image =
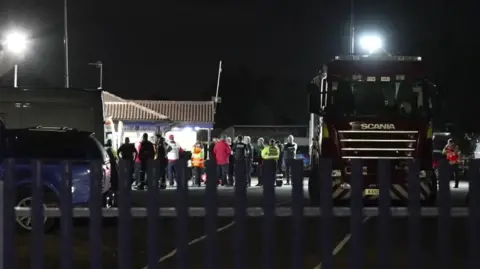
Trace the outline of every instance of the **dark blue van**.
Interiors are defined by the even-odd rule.
[[[33,182],[33,172],[31,160],[42,160],[42,176],[45,192],[44,199],[44,207],[59,207],[59,194],[62,170],[62,161],[69,159],[72,163],[72,201],[74,206],[80,206],[88,203],[90,196],[90,182],[91,178],[90,169],[91,161],[100,160],[102,164],[103,177],[102,182],[102,194],[107,194],[110,188],[110,161],[102,144],[89,132],[78,131],[73,129],[56,127],[43,127],[39,126],[35,128],[2,130],[0,152],[0,177],[2,181],[5,168],[3,162],[7,158],[15,158],[13,170],[14,179],[18,187],[16,197],[17,207],[30,207],[32,199],[31,186]],[[27,231],[31,230],[31,218],[17,217],[17,225],[20,230]],[[55,219],[47,218],[45,222],[46,232],[54,227]]]

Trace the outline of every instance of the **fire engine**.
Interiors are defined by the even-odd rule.
[[[427,79],[424,62],[418,56],[399,56],[376,54],[339,56],[325,65],[308,86],[310,110],[310,141],[311,171],[309,181],[309,193],[312,203],[317,204],[320,200],[320,190],[319,161],[323,158],[332,159],[332,175],[333,184],[332,200],[349,200],[351,194],[350,177],[353,160],[360,160],[362,164],[364,199],[373,201],[379,198],[379,187],[377,177],[377,160],[385,159],[390,161],[392,172],[391,201],[408,201],[408,166],[409,160],[417,159],[420,163],[419,177],[421,190],[420,199],[425,202],[434,202],[437,194],[437,180],[432,167],[432,111],[436,96],[436,86]]]

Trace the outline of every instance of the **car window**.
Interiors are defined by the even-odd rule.
[[[6,157],[16,158],[39,159],[59,159],[82,160],[104,159],[102,152],[98,147],[96,141],[93,137],[83,134],[59,132],[33,131],[27,132],[14,132],[7,135],[7,144]]]

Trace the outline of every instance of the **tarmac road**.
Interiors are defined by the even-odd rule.
[[[273,263],[269,263],[274,269],[293,268],[294,253],[298,253],[304,265],[294,268],[322,269],[321,260],[320,233],[323,226],[319,217],[304,217],[302,225],[302,236],[293,235],[292,217],[275,217],[273,238],[264,240],[265,231],[263,225],[263,218],[248,218],[246,225],[245,243],[247,247],[243,260],[248,269],[267,268],[264,259],[264,243],[273,246]],[[188,222],[188,234],[189,246],[187,250],[187,259],[183,260],[182,267],[178,267],[179,255],[175,249],[177,222],[175,218],[162,217],[159,228],[158,253],[154,258],[159,260],[158,268],[186,268],[190,269],[211,268],[235,268],[236,254],[235,245],[238,241],[235,236],[236,228],[242,227],[233,222],[232,218],[218,218],[214,247],[210,247],[205,236],[205,219],[200,217],[191,217]],[[334,246],[333,268],[349,268],[350,243],[350,218],[335,218],[332,237]],[[437,218],[422,218],[420,225],[422,246],[421,260],[424,268],[438,268],[437,243]],[[393,218],[392,223],[392,242],[393,264],[388,268],[406,268],[408,264],[408,229],[407,218]],[[132,268],[145,269],[148,257],[147,242],[147,221],[143,219],[134,219],[132,226]],[[468,253],[467,228],[466,219],[456,218],[452,222],[452,266],[456,268],[464,268]],[[366,218],[363,225],[364,252],[364,268],[386,268],[378,266],[379,257],[377,223],[376,218]],[[104,268],[119,268],[117,230],[116,223],[106,223],[102,232],[102,264]],[[75,262],[73,268],[89,268],[89,253],[88,226],[81,223],[75,226],[75,242],[74,250]],[[45,268],[60,268],[60,237],[58,233],[47,235],[45,249]],[[29,235],[17,236],[17,268],[30,268]],[[203,207],[205,189],[200,187],[189,189],[189,206],[194,207]],[[220,187],[218,191],[220,207],[231,207],[234,201],[233,188]],[[283,206],[291,206],[291,186],[276,188],[276,203]],[[262,187],[253,187],[248,189],[248,203],[250,207],[261,207],[262,195]],[[174,207],[176,202],[175,189],[161,190],[160,207]],[[452,189],[452,198],[455,206],[465,206],[465,195],[468,187],[466,183],[462,183],[459,189]],[[132,196],[133,206],[145,206],[146,191],[134,191]],[[297,245],[302,246],[294,252],[294,238],[302,238]],[[209,255],[215,255],[216,266],[208,259]],[[307,196],[305,183],[305,198]]]

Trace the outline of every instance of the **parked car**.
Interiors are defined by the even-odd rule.
[[[91,161],[101,161],[103,174],[102,179],[102,194],[106,197],[110,195],[110,161],[102,144],[94,137],[93,133],[68,128],[54,127],[38,127],[23,129],[10,129],[3,131],[0,138],[2,147],[0,151],[0,179],[3,180],[5,168],[4,159],[9,158],[14,158],[13,175],[17,186],[16,203],[18,207],[30,207],[32,200],[32,186],[34,178],[34,173],[31,162],[33,160],[42,160],[42,178],[44,185],[44,207],[59,207],[59,198],[62,170],[62,161],[69,159],[72,163],[72,200],[73,206],[80,206],[88,204],[90,197]],[[18,230],[26,232],[32,230],[30,218],[18,217],[17,222]],[[51,231],[54,227],[56,222],[54,218],[45,218],[45,232]]]

